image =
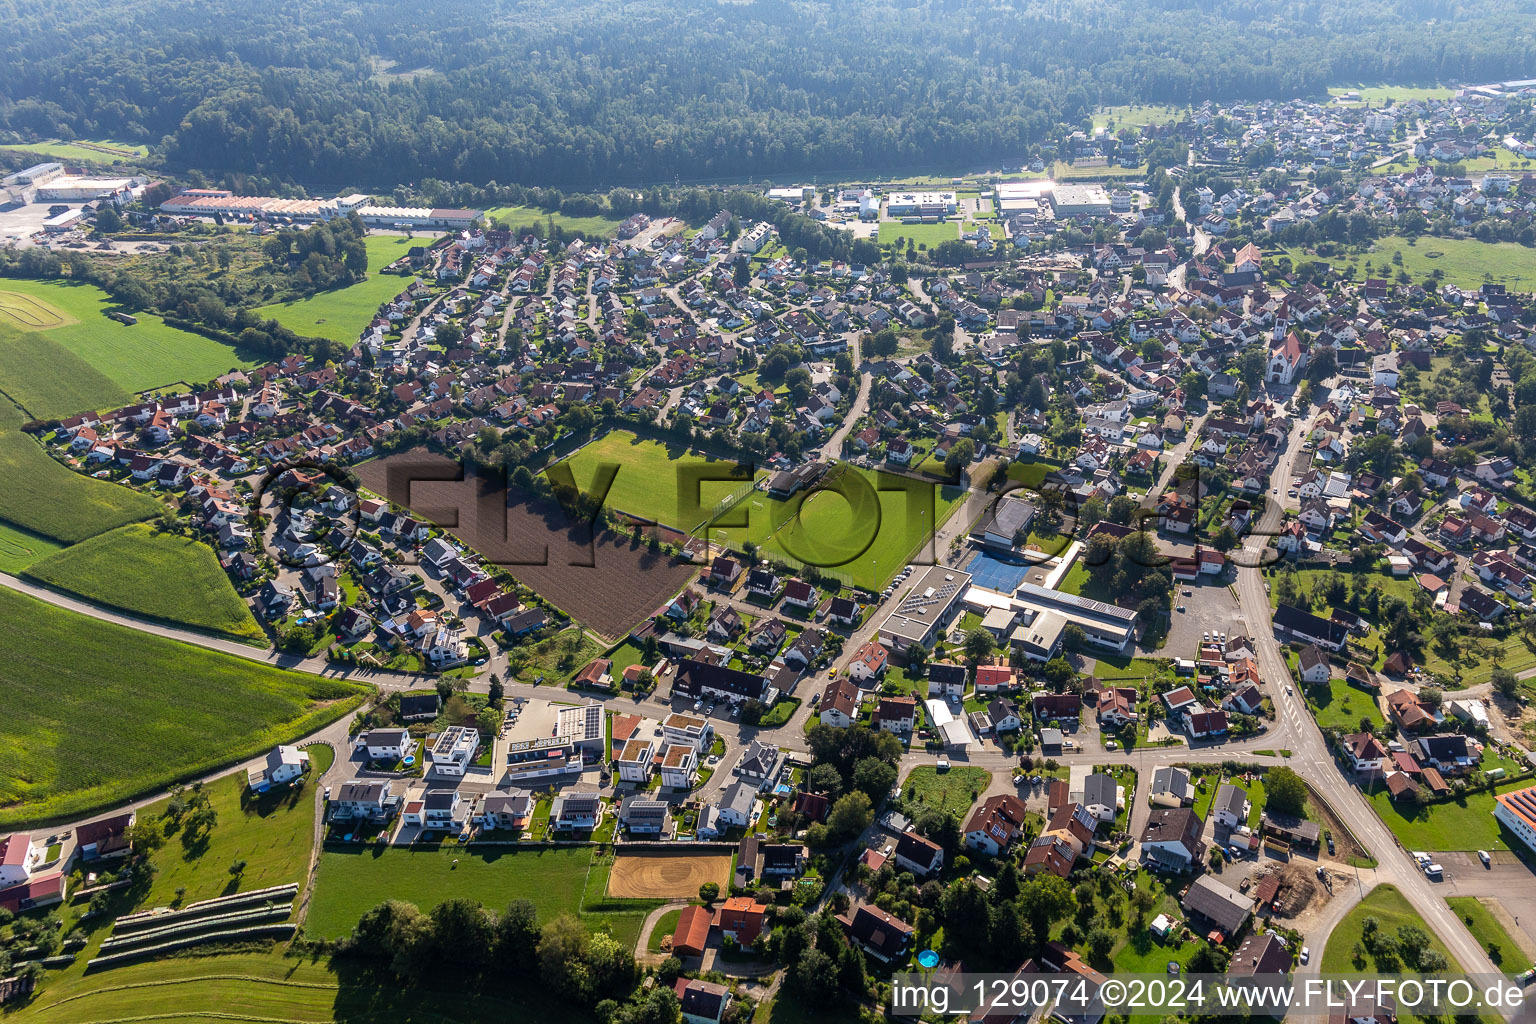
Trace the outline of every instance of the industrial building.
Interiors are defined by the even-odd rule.
[[[894,192],[887,198],[886,207],[888,216],[892,218],[907,218],[940,219],[954,214],[959,210],[956,192]]]
[[[1000,216],[1027,211],[1032,212],[1038,209],[1040,204],[1049,196],[1054,184],[1050,179],[1038,179],[1029,181],[1000,183],[994,187],[994,196],[996,209]]]
[[[1103,186],[1095,184],[1077,185],[1056,184],[1051,193],[1051,200],[1057,219],[1081,216],[1097,217],[1110,215],[1112,208],[1111,199]]]
[[[13,173],[0,180],[0,184],[8,185],[33,186],[48,182],[64,174],[64,169],[62,165],[56,162],[43,162]]]
[[[43,221],[43,230],[50,234],[59,234],[80,226],[83,219],[83,211],[78,209],[64,211]]]
[[[473,227],[484,219],[483,211],[436,208],[380,206],[372,204],[372,197],[364,194],[353,194],[332,199],[288,199],[258,196],[237,196],[228,190],[214,189],[190,189],[161,204],[161,212],[185,216],[212,217],[216,215],[232,219],[284,220],[299,223],[321,221],[354,213],[369,227],[409,230],[461,230]]]
[[[65,175],[53,177],[37,187],[34,198],[38,202],[89,202],[120,194],[144,183],[144,179],[135,177],[98,178]]]

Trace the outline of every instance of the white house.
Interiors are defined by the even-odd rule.
[[[250,769],[248,773],[248,783],[251,789],[260,792],[273,786],[290,782],[302,775],[309,765],[309,755],[293,745],[280,745],[269,752],[263,766]]]
[[[633,738],[628,741],[615,759],[618,769],[620,781],[635,783],[641,785],[648,783],[651,777],[655,746],[652,740],[643,738]]]
[[[408,730],[401,728],[379,728],[360,734],[355,741],[356,746],[365,750],[369,759],[375,761],[397,761],[414,750],[414,744]]]
[[[1216,823],[1230,829],[1246,824],[1251,806],[1247,793],[1241,788],[1231,784],[1223,784],[1218,790],[1212,805],[1212,814]]]
[[[430,751],[431,771],[438,776],[463,776],[472,762],[480,745],[479,730],[472,726],[453,726],[443,731],[437,738]]]

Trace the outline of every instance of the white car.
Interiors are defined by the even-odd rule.
[[[1478,857],[1486,868],[1491,868],[1491,859],[1489,853],[1484,850],[1478,850],[1477,853]]]
[[[1118,749],[1118,741],[1110,740],[1104,743],[1105,750],[1114,751]]]
[[[1309,962],[1310,954],[1310,950],[1308,946],[1303,946],[1299,955],[1299,962],[1304,965]]]

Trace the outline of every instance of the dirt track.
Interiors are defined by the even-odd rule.
[[[608,880],[608,895],[618,898],[697,898],[699,886],[714,881],[724,892],[728,887],[731,857],[727,854],[664,853],[620,853],[616,859]]]

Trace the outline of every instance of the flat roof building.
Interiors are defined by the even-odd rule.
[[[1037,659],[1053,656],[1045,654],[1059,643],[1060,633],[1068,624],[1078,626],[1090,643],[1111,651],[1124,651],[1135,637],[1137,613],[1133,610],[1052,589],[1033,583],[1021,583],[1012,595],[976,585],[969,588],[964,598],[967,608],[986,614],[997,608],[1011,608],[1016,612],[1019,623],[1010,634],[1010,641],[1021,646],[1024,652]]]
[[[51,180],[63,174],[64,170],[62,165],[56,162],[43,162],[13,173],[5,177],[1,183],[8,185],[37,185]]]
[[[914,644],[931,645],[939,629],[948,621],[970,583],[971,575],[958,569],[940,565],[929,567],[915,579],[897,607],[889,614],[879,627],[879,642],[893,651],[902,652]]]
[[[39,202],[88,202],[118,193],[142,183],[142,179],[127,177],[107,178],[61,176],[52,178],[37,188],[34,198]]]
[[[1052,191],[1051,199],[1054,210],[1058,218],[1081,216],[1108,216],[1112,210],[1111,199],[1103,186],[1095,184],[1081,185],[1067,185],[1057,184]]]
[[[887,214],[891,217],[931,216],[942,217],[955,214],[958,210],[957,194],[951,191],[943,192],[913,192],[906,191],[889,194],[886,202]]]

